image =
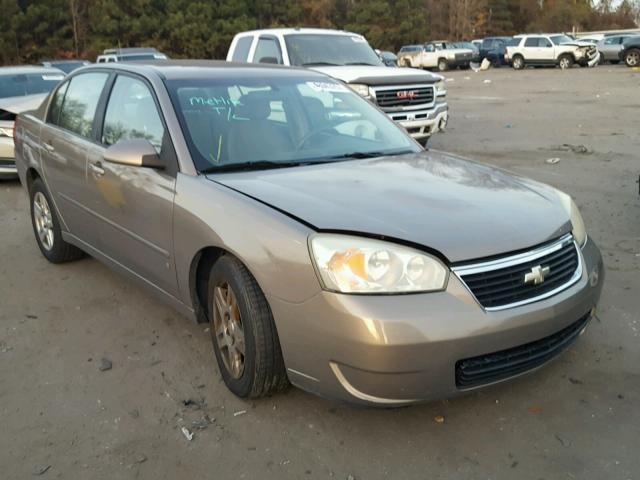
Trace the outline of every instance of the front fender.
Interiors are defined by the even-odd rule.
[[[252,274],[267,297],[275,297],[286,302],[299,303],[307,300],[319,292],[321,288],[311,262],[307,239],[313,230],[285,214],[234,190],[201,176],[177,175],[174,212],[174,252],[180,296],[184,303],[194,309],[190,285],[190,274],[192,261],[204,248],[212,247],[228,251],[240,260]]]

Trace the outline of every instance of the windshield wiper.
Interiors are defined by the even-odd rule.
[[[319,162],[303,162],[297,161],[281,162],[262,160],[260,161],[243,162],[235,163],[231,163],[215,166],[213,166],[200,170],[200,173],[206,174],[224,172],[242,171],[275,169],[306,165]]]
[[[329,62],[319,61],[317,62],[313,62],[303,63],[300,65],[304,67],[313,66],[342,66],[342,64],[333,63]]]
[[[381,66],[379,65],[366,62],[348,62],[343,65],[356,66],[360,65],[363,66]]]
[[[274,161],[264,160],[245,162],[232,163],[209,167],[201,170],[198,172],[205,174],[224,172],[244,171],[277,169],[293,167],[315,165],[325,163],[329,163],[329,161],[325,159],[309,159],[311,160],[295,161]]]
[[[363,152],[359,151],[328,157],[334,159],[364,159],[380,157],[387,156],[393,156],[414,153],[413,151],[409,150],[400,150],[402,151],[386,152],[381,151]]]

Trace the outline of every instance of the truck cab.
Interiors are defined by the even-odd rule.
[[[445,100],[446,92],[443,79],[440,75],[415,69],[387,67],[363,36],[350,32],[324,29],[286,28],[250,31],[239,33],[234,37],[227,55],[227,61],[275,64],[315,69],[341,81],[363,97],[375,104],[391,118],[404,127],[414,139],[425,145],[432,134],[444,129],[448,120],[448,106]]]
[[[411,45],[406,47],[402,47],[399,53],[398,58],[399,65],[406,67],[422,68],[427,69],[437,69],[440,71],[445,71],[451,68],[469,68],[470,63],[474,60],[476,52],[469,48],[458,48],[450,42],[439,40],[441,41],[433,41],[420,45]]]

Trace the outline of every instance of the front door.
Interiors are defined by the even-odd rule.
[[[174,151],[150,86],[140,78],[126,74],[119,74],[116,78],[107,102],[101,127],[100,143],[88,151],[88,183],[93,195],[92,209],[100,221],[101,249],[103,253],[130,271],[167,293],[177,296],[177,286],[173,253],[172,219],[177,165]],[[166,168],[161,169],[115,164],[104,160],[104,150],[120,141],[136,138],[148,139],[165,162]]]
[[[42,162],[45,180],[64,224],[64,229],[84,242],[96,247],[98,238],[93,217],[88,203],[90,196],[86,180],[87,151],[94,146],[93,135],[95,114],[99,100],[109,75],[104,72],[94,72],[77,75],[60,86],[54,95],[49,109],[47,121],[41,130]]]

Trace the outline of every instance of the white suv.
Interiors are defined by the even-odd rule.
[[[530,65],[535,66],[559,66],[564,69],[573,66],[574,62],[582,66],[595,66],[599,60],[599,54],[596,46],[590,43],[578,41],[564,34],[535,34],[531,35],[521,35],[515,36],[506,48],[505,60],[518,70]]]

